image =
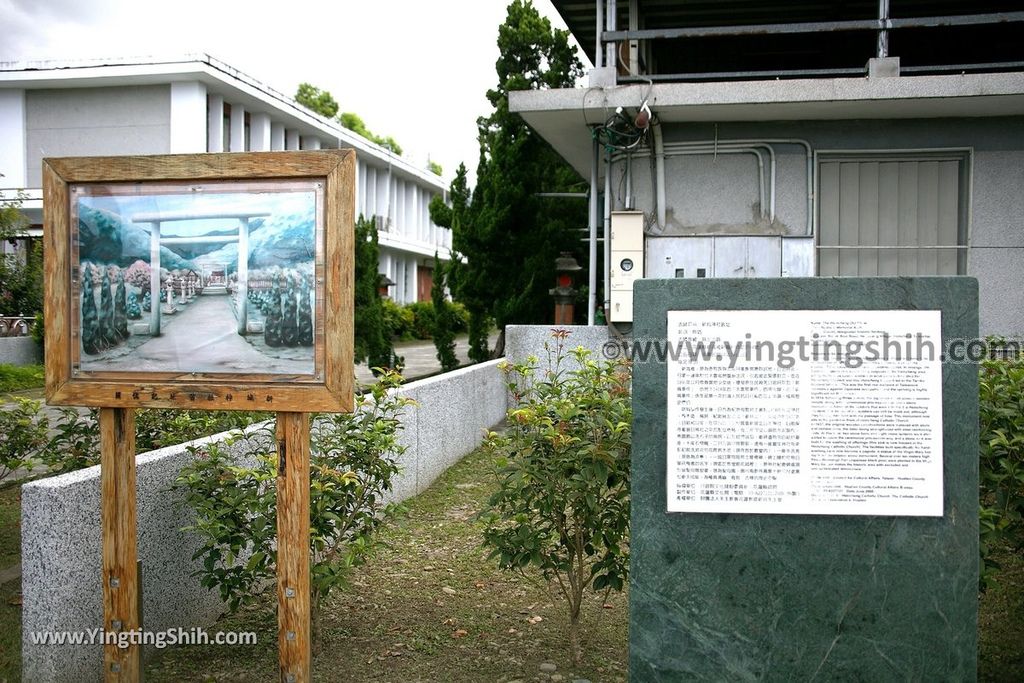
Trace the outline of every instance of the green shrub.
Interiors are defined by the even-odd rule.
[[[398,470],[397,459],[405,449],[398,443],[399,415],[409,401],[390,391],[401,383],[400,375],[385,371],[368,395],[357,397],[355,412],[315,416],[311,430],[310,507],[311,597],[314,648],[318,640],[320,607],[332,589],[345,583],[349,570],[363,562],[374,542],[376,531],[396,509],[384,501]],[[194,450],[197,459],[181,471],[173,488],[183,491],[185,503],[195,511],[197,521],[188,529],[198,534],[202,545],[193,557],[202,559],[202,569],[197,572],[203,586],[217,590],[232,612],[272,585],[276,570],[276,454],[268,451],[275,445],[274,423],[246,437],[255,457],[251,466],[233,462],[216,443]]]
[[[413,338],[422,340],[430,339],[435,324],[434,317],[434,307],[432,302],[427,301],[409,303],[406,307],[412,312],[414,319],[412,329]]]
[[[37,463],[42,449],[46,446],[48,423],[45,415],[41,413],[41,405],[39,401],[17,398],[13,408],[0,409],[0,482],[17,470],[28,469]]]
[[[10,392],[43,387],[45,382],[44,366],[40,365],[17,366],[8,364],[0,364],[0,392]]]
[[[413,329],[415,318],[413,311],[409,308],[398,304],[390,299],[383,299],[382,302],[386,333],[390,338],[403,341],[413,340]]]
[[[81,414],[76,408],[64,407],[58,409],[60,416],[52,426],[53,433],[42,455],[42,459],[53,473],[59,474],[73,471],[98,464],[100,459],[100,436],[96,409],[91,409],[85,414]]]
[[[980,518],[981,576],[983,586],[993,584],[998,567],[991,557],[991,551],[1002,544],[1016,550],[1024,549],[1024,356],[1019,351],[1006,358],[984,360],[981,364],[979,381],[980,435]],[[1002,340],[992,339],[989,348],[1002,346]]]
[[[514,403],[507,413],[509,426],[504,434],[489,433],[484,446],[498,457],[498,487],[481,516],[485,524],[484,541],[501,568],[521,571],[532,565],[566,598],[570,622],[570,649],[575,664],[580,662],[579,622],[585,590],[622,590],[628,573],[629,478],[631,438],[630,372],[626,363],[595,362],[583,347],[569,352],[578,367],[567,370],[563,367],[565,331],[555,331],[555,345],[548,348],[548,366],[539,376],[536,357],[517,365],[502,364]]]
[[[267,413],[236,411],[170,410],[160,409],[144,409],[136,411],[136,452],[143,452],[183,443],[206,436],[241,428],[270,417]]]

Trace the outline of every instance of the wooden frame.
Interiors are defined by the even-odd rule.
[[[353,408],[352,318],[353,314],[353,249],[355,154],[349,150],[322,150],[318,151],[117,157],[51,158],[43,161],[45,260],[46,396],[49,404],[128,408],[222,409],[307,412],[345,412]],[[78,211],[81,197],[160,193],[184,195],[185,191],[225,187],[236,194],[284,189],[295,183],[312,183],[318,193],[317,205],[313,363],[308,372],[217,372],[165,366],[157,371],[106,367],[82,362],[80,282],[88,276],[78,271]],[[184,220],[180,215],[176,218],[135,215],[134,221],[153,221],[150,240],[159,266],[160,220]],[[245,251],[245,227],[252,211],[235,212],[242,226],[233,240]],[[238,289],[245,301],[247,261],[240,261]],[[160,333],[160,314],[154,310],[154,334]],[[159,268],[151,270],[155,288],[159,287]],[[237,316],[244,335],[245,309]]]

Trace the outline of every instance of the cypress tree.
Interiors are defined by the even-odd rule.
[[[282,345],[281,334],[281,293],[279,281],[279,275],[275,273],[269,299],[269,311],[266,318],[264,330],[264,339],[267,345],[271,347],[278,347]]]
[[[118,282],[114,298],[114,309],[113,313],[114,330],[118,343],[128,338],[127,320],[128,316],[125,281],[123,272],[119,272],[118,278]]]
[[[107,268],[103,267],[102,272],[99,312],[100,338],[100,345],[103,350],[109,348],[117,343],[117,338],[114,326],[114,309],[111,291],[111,285]]]
[[[397,362],[391,341],[385,331],[386,327],[383,306],[379,292],[380,281],[379,270],[379,250],[377,230],[374,221],[360,217],[355,226],[355,239],[354,346],[356,363],[366,360],[370,367],[393,367]]]
[[[308,277],[302,277],[299,291],[298,310],[298,328],[299,344],[305,346],[309,346],[313,345],[312,311],[313,301],[311,295],[311,290]]]
[[[293,347],[298,345],[298,327],[296,298],[297,294],[292,275],[290,273],[285,276],[285,286],[283,289],[282,322],[281,340],[283,345],[289,347]]]
[[[95,301],[94,288],[92,280],[92,270],[89,264],[85,263],[82,267],[81,281],[82,285],[81,334],[83,352],[94,355],[100,351],[98,342],[99,334],[98,314]]]
[[[441,364],[442,370],[446,372],[458,368],[458,362],[455,352],[454,332],[455,322],[452,307],[445,297],[446,277],[446,269],[435,251],[431,294],[434,312],[432,335],[437,352],[437,357]]]

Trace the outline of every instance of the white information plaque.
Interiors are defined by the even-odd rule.
[[[667,510],[673,512],[913,516],[943,516],[941,312],[898,310],[874,311],[743,311],[668,311]]]

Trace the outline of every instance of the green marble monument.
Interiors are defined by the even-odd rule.
[[[669,364],[635,359],[633,386],[634,420],[630,610],[630,681],[976,681],[978,549],[978,367],[970,363],[942,363],[942,516],[699,513],[667,511],[667,412],[675,399],[667,395]],[[669,280],[641,280],[636,283],[633,339],[666,340],[668,311],[783,310],[807,311],[904,310],[941,311],[942,341],[978,337],[977,283],[973,278],[919,278],[860,278]]]

